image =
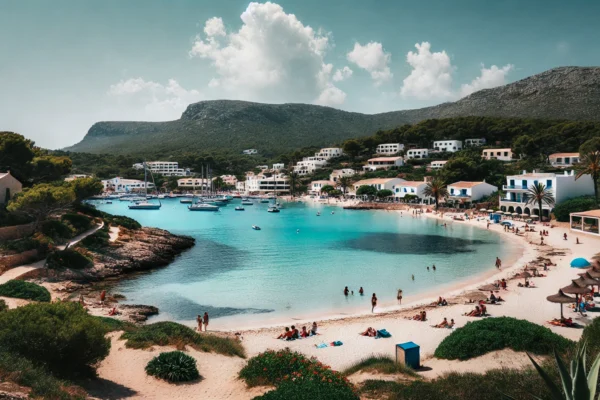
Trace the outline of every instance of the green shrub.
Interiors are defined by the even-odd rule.
[[[263,395],[253,398],[263,400],[352,400],[359,400],[359,396],[348,386],[344,386],[334,385],[313,380],[302,380],[298,382],[283,382],[274,390],[270,391]]]
[[[7,252],[16,253],[20,253],[31,250],[38,249],[44,251],[47,246],[36,239],[32,237],[28,237],[22,239],[3,242],[0,246],[0,250]]]
[[[180,351],[164,352],[153,358],[147,365],[145,369],[147,374],[172,383],[183,382],[187,382],[199,379],[200,377],[196,364],[196,360],[192,357]]]
[[[47,268],[52,269],[62,269],[66,268],[71,269],[83,269],[89,267],[93,264],[92,260],[91,260],[82,254],[72,249],[67,249],[65,250],[57,250],[48,255],[46,260],[46,264]]]
[[[11,280],[3,284],[0,285],[0,296],[30,300],[44,302],[50,302],[51,298],[49,291],[46,288],[33,283],[19,280]]]
[[[482,355],[492,351],[510,348],[516,351],[525,351],[536,354],[551,354],[554,349],[560,352],[568,349],[573,346],[574,342],[554,333],[549,329],[524,320],[520,320],[508,317],[499,317],[497,318],[489,318],[467,323],[464,327],[455,330],[441,342],[435,351],[434,356],[443,359],[459,359],[464,360]]]
[[[99,316],[95,316],[96,319],[103,325],[106,332],[123,331],[132,331],[138,329],[138,327],[132,323],[116,319],[116,318],[107,317]]]
[[[574,198],[566,200],[555,206],[553,213],[558,222],[570,222],[570,213],[587,211],[598,208],[595,198],[592,196],[583,196],[581,197]]]
[[[73,209],[76,211],[81,213],[95,218],[104,217],[105,213],[88,204],[84,203],[78,203],[80,202],[73,204]]]
[[[88,248],[93,249],[98,249],[106,247],[110,244],[110,235],[105,229],[101,229],[92,235],[88,236],[81,241],[81,244]]]
[[[60,221],[56,220],[48,220],[42,224],[41,231],[43,234],[55,240],[60,239],[68,239],[73,237],[74,233],[73,229],[69,226]]]
[[[419,375],[411,368],[397,363],[392,358],[385,356],[371,356],[363,359],[354,364],[343,371],[344,376],[348,376],[360,371],[375,371],[384,374],[396,374],[400,373],[415,377]]]
[[[600,352],[600,318],[595,318],[584,328],[582,336],[581,341],[587,343],[588,349],[588,353],[589,359],[593,361]]]
[[[35,219],[23,213],[12,213],[8,211],[3,207],[0,207],[0,227],[12,226],[25,224],[33,222]]]
[[[140,229],[142,226],[135,220],[131,218],[124,216],[116,216],[105,214],[105,221],[108,220],[111,225],[121,226],[127,229],[134,230]]]
[[[74,214],[68,213],[70,214],[65,214],[61,217],[62,221],[66,222],[72,226],[77,234],[84,232],[89,229],[93,226],[93,220],[89,217],[85,215],[81,214]]]
[[[79,304],[71,302],[60,302],[58,303],[44,303],[28,305],[0,313],[0,348],[13,353],[18,354],[55,372],[68,375],[89,371],[89,368],[107,356],[110,349],[110,340],[104,337],[106,332],[104,326],[96,319],[88,314]]]
[[[232,339],[219,337],[214,335],[206,334],[201,335],[197,333],[192,329],[183,325],[166,321],[145,325],[134,331],[124,333],[121,338],[127,340],[126,347],[133,348],[146,348],[156,345],[162,346],[171,345],[175,346],[179,349],[183,349],[187,344],[200,351],[211,352],[233,356],[245,357],[245,353],[241,343]]]
[[[0,299],[0,312],[6,311],[8,310],[8,306],[4,300]]]

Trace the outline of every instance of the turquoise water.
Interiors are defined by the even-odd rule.
[[[311,314],[332,314],[359,309],[369,310],[370,294],[376,292],[381,305],[394,302],[397,289],[402,287],[405,296],[421,293],[494,269],[495,256],[505,254],[509,248],[496,233],[458,223],[449,224],[446,229],[435,220],[406,213],[375,211],[353,211],[325,205],[286,204],[280,214],[267,213],[267,204],[245,206],[246,212],[235,211],[238,200],[216,212],[191,212],[177,199],[165,199],[161,211],[129,210],[126,202],[115,201],[111,204],[96,203],[101,210],[134,218],[143,225],[157,227],[196,238],[196,245],[165,268],[119,282],[114,290],[125,295],[128,303],[149,304],[159,307],[162,319],[189,321],[206,311],[214,318],[227,317],[239,320],[258,320],[276,317],[299,317]],[[347,298],[341,293],[346,285],[356,294]],[[357,296],[360,285],[365,289],[365,297]],[[436,264],[437,270],[428,272],[426,267]],[[261,231],[252,230],[251,225],[260,225]]]

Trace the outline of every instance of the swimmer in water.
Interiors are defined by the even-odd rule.
[[[299,233],[300,231],[300,229],[298,229],[297,228],[296,233]]]
[[[436,267],[434,264],[432,268],[434,272],[435,270],[436,272]]]
[[[414,282],[415,278],[414,273],[412,276],[412,279]]]

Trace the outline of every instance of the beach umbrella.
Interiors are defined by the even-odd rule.
[[[491,209],[488,209],[487,212],[492,213],[495,211]]]
[[[582,276],[587,275],[589,278],[596,279],[600,278],[600,270],[593,268],[585,272],[578,274],[578,275]],[[599,283],[600,285],[600,280]]]
[[[482,208],[478,211],[482,212],[486,212],[486,209],[484,208]]]
[[[500,289],[496,286],[492,284],[487,284],[489,285],[485,285],[477,289],[480,291],[496,291]]]
[[[487,300],[487,295],[481,292],[470,292],[472,293],[468,293],[464,296],[470,300],[475,301]]]
[[[574,268],[586,268],[591,266],[590,262],[587,260],[583,258],[576,258],[571,261],[570,266]]]
[[[577,280],[572,280],[572,282],[570,285],[566,286],[561,289],[564,293],[571,294],[576,294],[576,295],[589,293],[591,290],[589,287],[581,285]]]
[[[512,222],[511,221],[504,221],[500,223],[503,225],[510,225],[508,226],[512,225]]]
[[[515,212],[511,214],[513,215],[511,216],[519,216],[520,214]]]
[[[530,215],[529,217],[533,219],[537,219],[540,217],[537,215]]]
[[[528,270],[536,270],[539,268],[536,266],[529,266],[524,269]]]
[[[600,283],[596,280],[592,278],[585,275],[584,275],[574,281],[581,286],[594,286],[599,284]]]
[[[511,213],[507,211],[508,212],[504,212],[503,214],[508,216],[513,215]]]
[[[532,277],[532,275],[528,272],[524,271],[520,273],[515,275],[514,278],[519,279],[517,278],[526,279]]]
[[[561,319],[563,319],[563,304],[574,303],[575,303],[577,299],[566,295],[562,290],[559,290],[557,294],[548,296],[547,299],[550,302],[554,303],[558,303],[562,306],[560,308],[561,310]]]

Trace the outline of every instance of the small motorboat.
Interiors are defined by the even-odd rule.
[[[243,205],[253,205],[254,203],[250,200],[244,200],[240,203]]]
[[[244,207],[240,206],[236,206],[235,209],[235,211],[244,211],[245,209]]]
[[[259,201],[262,203],[268,203],[271,201],[267,198],[264,198]]]
[[[147,201],[140,201],[135,203],[128,206],[129,209],[142,210],[157,210],[161,208],[161,204],[159,203],[160,204],[151,203]]]
[[[333,211],[332,210],[331,215],[334,215],[336,213]]]
[[[316,216],[320,216],[322,214],[319,212],[317,212]]]
[[[252,229],[255,230],[261,230],[261,229],[260,227],[256,225],[252,225]]]
[[[106,201],[106,204],[112,204],[112,201]]]
[[[271,205],[273,206],[269,206],[267,211],[271,213],[279,213],[280,211],[280,210],[277,206]]]
[[[182,198],[180,199],[180,203],[185,204],[192,204],[193,202],[193,198],[189,198],[185,197],[187,198]]]
[[[204,203],[197,203],[189,206],[188,205],[188,209],[191,211],[205,211],[214,212],[219,211],[219,207],[217,206]]]

